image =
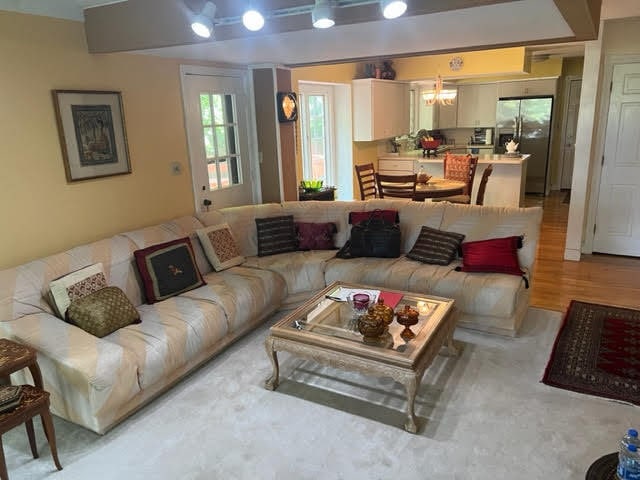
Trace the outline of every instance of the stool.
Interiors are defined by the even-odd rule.
[[[1,435],[21,424],[25,423],[31,451],[34,458],[38,458],[37,446],[36,446],[33,422],[33,416],[40,415],[44,431],[49,444],[55,465],[58,470],[62,470],[58,457],[53,423],[49,409],[49,393],[37,387],[26,385],[22,385],[22,398],[19,405],[12,410],[0,413],[0,479],[4,480],[8,480],[8,475],[6,467]]]
[[[3,337],[0,341],[0,384],[9,383],[10,374],[24,368],[28,368],[31,373],[35,386],[23,385],[22,390],[23,394],[20,404],[12,410],[0,413],[0,480],[8,480],[1,435],[20,424],[25,423],[31,450],[34,458],[38,458],[32,419],[35,415],[40,415],[44,431],[51,449],[53,459],[58,470],[62,470],[57,454],[54,427],[49,409],[50,405],[49,393],[44,391],[42,377],[37,361],[37,354],[36,350],[28,346],[17,343]]]

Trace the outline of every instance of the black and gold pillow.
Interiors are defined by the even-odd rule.
[[[288,252],[297,251],[297,239],[293,217],[292,215],[264,218],[255,218],[257,229],[258,251],[258,256],[265,256]]]
[[[453,232],[449,232],[431,228],[423,225],[421,231],[411,251],[406,254],[408,258],[425,263],[441,265],[447,265],[454,260],[465,235]]]
[[[125,326],[141,322],[139,314],[122,290],[118,287],[110,286],[101,289],[71,302],[66,312],[66,321],[97,337],[103,337]]]

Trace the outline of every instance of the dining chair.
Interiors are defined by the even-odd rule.
[[[462,155],[457,155],[446,152],[443,163],[444,178],[447,179],[465,182],[466,185],[462,194],[453,196],[434,199],[434,201],[448,201],[454,203],[470,204],[474,178],[478,160],[477,156],[471,156],[470,154]]]
[[[485,169],[481,178],[478,190],[475,205],[483,205],[485,192],[486,192],[486,188],[489,177],[491,175],[493,168],[492,164],[489,164]]]
[[[355,169],[360,191],[361,200],[365,200],[371,198],[376,198],[376,188],[375,171],[372,162],[367,164],[359,165],[355,165]]]
[[[389,197],[413,199],[416,191],[416,186],[417,174],[403,175],[392,175],[380,174],[376,172],[375,175],[378,194],[379,198],[385,198]]]

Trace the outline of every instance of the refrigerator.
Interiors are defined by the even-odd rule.
[[[549,153],[553,100],[553,96],[539,96],[537,97],[518,97],[500,98],[497,104],[496,116],[495,153],[504,154],[506,150],[505,145],[512,139],[519,144],[518,153],[531,155],[527,162],[525,192],[530,193],[546,194],[549,165]]]

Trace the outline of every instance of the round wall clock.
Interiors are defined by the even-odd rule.
[[[452,58],[449,62],[449,66],[452,71],[456,71],[461,69],[463,65],[463,61],[462,57],[457,56]]]
[[[277,100],[278,118],[280,122],[288,122],[295,121],[298,116],[297,94],[293,92],[277,92]]]

